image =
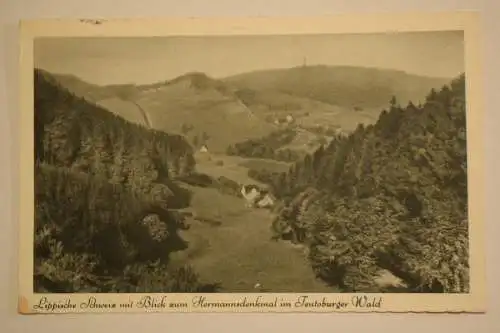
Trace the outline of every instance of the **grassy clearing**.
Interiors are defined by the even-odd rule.
[[[216,226],[195,220],[190,220],[191,228],[187,231],[182,231],[182,237],[189,243],[188,250],[173,255],[172,264],[180,265],[188,261],[199,274],[201,279],[220,283],[223,292],[256,292],[253,285],[260,283],[263,291],[276,292],[330,292],[335,291],[316,279],[313,273],[303,250],[283,242],[275,242],[271,240],[270,226],[273,214],[266,210],[246,208],[242,199],[222,194],[215,190],[209,188],[189,187],[193,192],[192,208],[197,216],[204,220],[219,221],[221,226]]]
[[[196,168],[197,172],[208,175],[216,179],[222,176],[226,177],[240,184],[255,184],[266,188],[266,184],[261,183],[253,179],[248,176],[248,171],[251,165],[255,165],[260,163],[261,167],[265,162],[265,165],[274,168],[279,167],[280,162],[262,160],[250,159],[244,158],[237,156],[229,156],[221,154],[201,153],[197,153],[195,157],[197,162]],[[285,165],[287,164],[281,163],[281,164]]]
[[[290,166],[290,163],[287,163],[273,160],[263,159],[249,159],[240,163],[241,166],[248,169],[261,170],[265,170],[275,172],[284,172],[288,170]]]

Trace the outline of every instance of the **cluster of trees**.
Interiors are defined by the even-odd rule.
[[[329,136],[335,136],[338,132],[339,126],[325,126],[317,125],[315,126],[302,126],[304,129],[312,133],[314,133],[318,135]]]
[[[252,158],[265,158],[288,162],[297,161],[301,156],[299,153],[290,149],[283,149],[282,147],[292,142],[297,134],[295,130],[289,128],[273,132],[262,139],[250,139],[243,142],[237,143],[228,147],[226,153],[229,155],[235,155]]]
[[[148,130],[139,125],[131,123],[71,93],[48,79],[46,73],[35,71],[35,159],[52,164],[70,167],[87,172],[97,172],[111,179],[119,178],[121,182],[132,182],[136,173],[148,174],[148,182],[163,178],[173,178],[190,173],[195,168],[191,145],[180,135],[172,135],[154,130]]]
[[[194,147],[198,147],[204,145],[206,145],[208,141],[211,137],[208,133],[204,131],[200,134],[201,133],[195,133],[195,129],[193,125],[187,123],[183,123],[181,126],[181,132],[186,138],[190,138],[191,143]]]
[[[221,176],[217,178],[214,178],[208,175],[200,173],[194,173],[186,177],[182,178],[183,182],[192,186],[194,186],[206,188],[210,187],[216,189],[222,193],[231,195],[236,196],[241,196],[240,192],[241,188],[240,184],[224,176]]]
[[[266,106],[269,111],[296,111],[301,109],[302,105],[296,102],[290,101],[290,99],[286,97],[282,97],[278,95],[266,94],[265,92],[261,92],[246,88],[236,90],[235,94],[245,105],[250,106]],[[272,117],[273,121],[275,117]]]
[[[191,147],[182,136],[170,135],[130,123],[95,105],[75,96],[59,85],[47,73],[36,70],[35,75],[35,236],[34,284],[36,292],[185,292],[206,289],[189,267],[173,270],[168,267],[168,255],[187,246],[177,232],[186,227],[183,218],[171,209],[189,205],[189,196],[174,185],[171,180],[191,174],[195,166]]]
[[[201,146],[206,145],[208,141],[211,137],[210,136],[207,132],[203,131],[202,133],[198,135],[194,135],[192,139],[192,143],[194,147],[198,147]]]
[[[283,173],[279,171],[274,171],[263,169],[258,169],[250,168],[247,173],[249,177],[263,183],[270,184],[275,183]]]
[[[383,111],[376,124],[365,127],[361,125],[350,135],[336,137],[326,148],[322,147],[293,165],[287,173],[268,175],[266,179],[283,201],[283,206],[272,226],[277,238],[288,238],[308,246],[311,265],[319,277],[348,291],[363,291],[378,290],[373,279],[381,269],[386,269],[404,281],[411,292],[465,292],[469,290],[466,128],[465,95],[465,75],[461,76],[439,90],[431,90],[424,104],[417,106],[410,103],[403,108],[392,98],[390,110]]]

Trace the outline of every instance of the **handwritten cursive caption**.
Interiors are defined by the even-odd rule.
[[[236,309],[240,311],[246,309],[274,310],[278,309],[295,311],[304,310],[324,309],[328,311],[359,309],[375,310],[383,307],[383,298],[363,295],[357,295],[344,299],[325,296],[320,297],[316,296],[299,295],[293,298],[257,296],[246,296],[232,300],[221,300],[214,296],[198,295],[193,296],[187,301],[171,300],[169,295],[152,296],[148,295],[135,298],[131,297],[126,301],[117,302],[106,300],[106,297],[96,296],[91,296],[77,302],[70,297],[55,300],[48,296],[41,296],[32,307],[34,312],[52,313],[57,312],[121,312],[137,310],[142,311],[183,311],[196,310],[209,311],[213,309]]]

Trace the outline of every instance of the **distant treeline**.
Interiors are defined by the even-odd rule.
[[[211,287],[200,284],[196,275],[189,267],[173,270],[168,267],[169,254],[186,246],[177,231],[186,227],[183,218],[170,209],[189,205],[189,194],[175,185],[171,180],[191,174],[195,165],[191,147],[182,136],[170,135],[130,123],[95,105],[75,96],[57,84],[50,74],[35,70],[35,92],[35,243],[35,292],[173,292],[210,291]]]
[[[285,98],[275,100],[269,99],[265,99],[265,104],[269,110],[274,111],[281,111],[285,110],[290,111],[294,111],[301,110],[302,107],[300,103],[292,102]],[[250,105],[250,106],[262,104],[262,100],[259,99],[259,93],[254,90],[246,88],[247,89],[241,89],[235,92],[235,95],[246,105]]]
[[[228,147],[226,153],[229,155],[234,155],[252,158],[263,158],[272,159],[289,162],[298,160],[301,156],[299,153],[290,149],[283,149],[282,147],[292,142],[297,134],[295,130],[289,128],[270,133],[270,134],[265,137],[258,139],[250,139]]]
[[[373,280],[381,269],[387,269],[406,283],[409,292],[469,292],[469,261],[467,195],[465,80],[464,74],[438,91],[432,89],[423,105],[418,107],[412,104],[402,107],[392,98],[390,110],[382,112],[376,124],[365,127],[361,125],[351,134],[345,137],[335,137],[327,147],[322,147],[295,164],[286,173],[258,174],[259,179],[270,184],[283,202],[283,208],[272,226],[277,238],[288,238],[307,246],[312,267],[320,278],[347,291],[379,291]]]
[[[75,96],[46,77],[46,73],[35,71],[35,145],[36,159],[52,164],[67,166],[86,172],[97,172],[113,180],[119,179],[121,183],[134,182],[137,171],[147,176],[145,182],[149,182],[162,178],[171,178],[191,172],[195,166],[191,147],[183,136],[167,134],[163,132],[147,129],[139,125],[130,123],[106,110]]]
[[[325,126],[318,125],[314,126],[301,126],[301,127],[310,132],[318,135],[331,136],[336,136],[338,132],[339,127]]]

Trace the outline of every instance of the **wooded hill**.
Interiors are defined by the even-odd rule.
[[[281,107],[270,103],[269,98],[262,99],[259,92],[263,91],[268,92],[272,91],[294,97],[305,98],[337,106],[346,107],[350,110],[355,107],[371,108],[386,105],[393,94],[406,103],[411,100],[415,102],[422,100],[430,89],[444,84],[447,79],[425,77],[406,73],[402,71],[352,66],[340,66],[312,65],[281,69],[262,70],[244,73],[225,78],[224,82],[243,90],[242,97],[246,104],[264,103],[269,104],[272,109],[292,111],[299,105],[289,105],[295,99],[283,98],[279,99],[287,103]]]
[[[50,76],[75,95],[84,98],[129,121],[169,133],[183,134],[197,149],[206,144],[211,152],[224,153],[228,146],[249,140],[258,140],[282,128],[274,122],[291,114],[297,124],[307,128],[318,124],[351,132],[358,123],[372,124],[393,95],[406,104],[407,100],[422,101],[429,90],[440,86],[448,81],[438,78],[423,77],[393,70],[343,66],[301,66],[292,68],[267,70],[244,73],[226,78],[213,78],[201,72],[189,72],[173,79],[145,85],[128,84],[100,86],[86,82],[74,76],[57,74]]]
[[[226,153],[228,155],[234,155],[251,158],[262,158],[278,160],[279,161],[292,162],[300,159],[301,155],[295,151],[288,149],[280,149],[284,146],[293,141],[297,134],[297,132],[293,129],[284,129],[282,130],[275,131],[264,137],[259,139],[251,139],[231,145],[227,148]]]
[[[310,262],[319,277],[333,285],[339,286],[346,291],[379,291],[374,284],[374,278],[381,269],[386,269],[404,281],[408,287],[405,291],[418,292],[465,292],[469,291],[466,142],[465,75],[462,75],[438,91],[431,90],[424,104],[401,106],[393,99],[389,110],[383,111],[376,124],[365,127],[361,125],[350,135],[337,137],[326,147],[322,147],[293,165],[287,173],[266,174],[262,172],[254,176],[271,184],[275,193],[283,200],[283,206],[272,226],[277,238],[290,238],[308,247]]]
[[[178,230],[186,227],[182,218],[169,209],[189,205],[189,195],[176,186],[172,180],[189,174],[195,169],[191,146],[182,137],[148,129],[131,123],[71,93],[59,85],[48,73],[35,70],[34,85],[35,97],[35,238],[34,284],[36,292],[185,292],[207,289],[198,282],[196,274],[188,267],[173,271],[167,266],[169,253],[186,247],[186,243],[178,236]]]

